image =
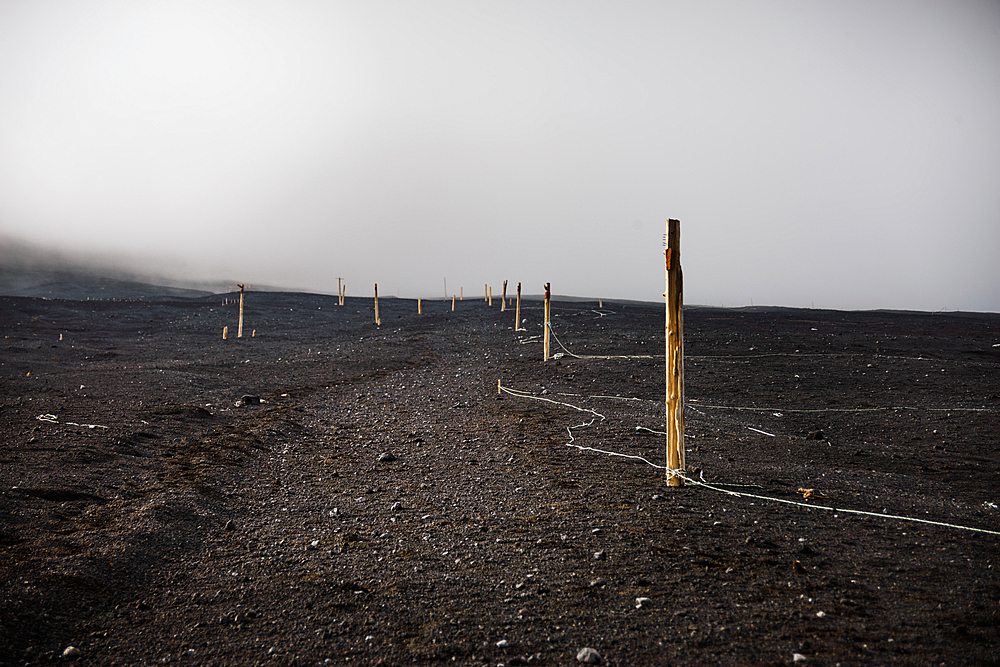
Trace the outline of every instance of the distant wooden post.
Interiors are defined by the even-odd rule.
[[[544,297],[544,320],[543,343],[543,361],[548,361],[550,352],[550,283],[546,283]]]
[[[453,313],[455,310],[455,295],[453,295],[452,301],[452,305],[451,309]]]
[[[506,296],[507,280],[503,281],[502,295],[501,308],[501,312],[504,312],[506,308]]]
[[[224,326],[222,334],[222,339],[225,340],[227,339],[228,330],[228,326]]]
[[[484,301],[489,302],[488,285],[484,284]]]
[[[671,218],[667,224],[667,246],[665,250],[666,272],[666,369],[667,478],[669,486],[684,486],[684,479],[678,475],[683,473],[685,465],[684,426],[683,326],[683,278],[680,259],[680,221]]]
[[[375,283],[374,288],[374,306],[375,324],[380,326],[380,321],[378,303],[378,298],[377,283]]]
[[[238,333],[237,337],[242,338],[243,319],[244,301],[244,285],[239,283],[240,291],[239,318],[238,329]]]
[[[338,305],[342,306],[343,304],[342,290],[342,286],[341,282],[343,277],[338,277]]]
[[[521,331],[520,323],[521,325],[520,313],[521,291],[521,284],[522,283],[518,282],[517,289],[517,300],[515,314],[515,331]]]
[[[422,314],[421,304],[421,300],[422,299],[418,298],[418,304],[417,302],[418,308],[418,315]]]
[[[464,300],[463,291],[464,293],[464,287],[460,286],[460,289],[459,300]]]
[[[488,288],[488,296],[487,301],[489,306],[492,306],[492,290],[491,286],[489,287]]]

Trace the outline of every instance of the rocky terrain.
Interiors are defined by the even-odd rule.
[[[664,473],[663,305],[554,300],[555,359],[542,363],[540,302],[524,304],[523,331],[514,331],[514,314],[478,300],[442,301],[380,300],[381,326],[374,326],[371,300],[290,293],[247,293],[243,338],[236,338],[238,304],[234,294],[190,296],[177,293],[114,299],[0,297],[0,664],[188,665],[573,665],[988,665],[1000,662],[1000,346],[1000,314],[688,308],[685,313],[688,484],[668,488]]]

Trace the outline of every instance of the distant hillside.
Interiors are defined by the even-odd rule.
[[[137,279],[112,278],[90,273],[64,270],[8,268],[0,266],[0,296],[20,296],[75,300],[98,299],[137,299],[166,296],[179,297],[198,297],[213,293],[212,291],[151,284]]]

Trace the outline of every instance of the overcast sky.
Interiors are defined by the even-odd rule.
[[[662,241],[666,218],[681,219],[685,298],[688,304],[1000,311],[1000,3],[993,1],[668,2],[498,1],[432,2],[5,0],[0,4],[0,235],[67,250],[116,256],[124,264],[184,275],[333,292],[341,275],[351,295],[390,294],[431,297],[464,290],[468,296],[508,280],[538,294],[547,280],[558,294],[659,300],[663,291]]]

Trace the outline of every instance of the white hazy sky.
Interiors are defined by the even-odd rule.
[[[193,278],[220,278],[335,293],[337,275],[346,278],[349,295],[369,295],[376,281],[382,293],[429,297],[463,290],[469,295],[507,279],[534,294],[549,280],[555,293],[657,300],[663,292],[662,238],[667,217],[681,219],[686,302],[730,306],[753,304],[853,308],[1000,310],[1000,3],[994,1],[848,0],[805,2],[379,1],[235,0],[4,0],[0,5],[0,234],[65,250],[116,255],[123,264]]]

